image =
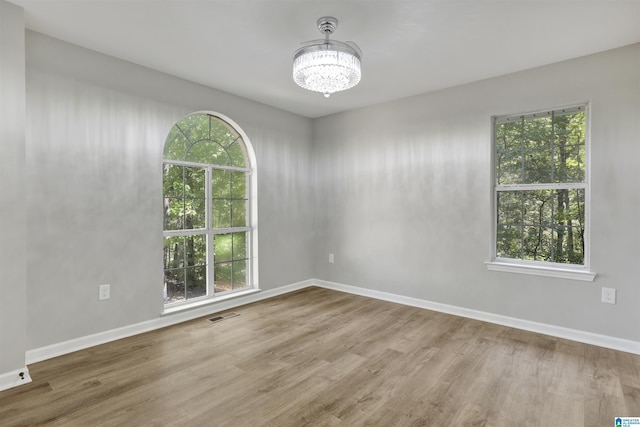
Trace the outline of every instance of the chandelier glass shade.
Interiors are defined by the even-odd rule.
[[[293,70],[293,80],[304,89],[322,93],[327,97],[332,93],[349,89],[357,85],[361,78],[361,51],[355,43],[351,42],[345,43],[329,39],[329,35],[334,32],[337,25],[337,19],[330,17],[323,17],[318,20],[318,28],[327,37],[323,40],[316,40],[305,42],[305,46],[299,49],[294,53]]]

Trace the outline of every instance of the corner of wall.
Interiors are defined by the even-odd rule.
[[[29,379],[28,372],[25,367],[26,333],[26,262],[25,175],[24,171],[25,157],[26,92],[25,85],[25,40],[24,13],[23,9],[7,2],[0,0],[0,88],[0,137],[3,153],[0,157],[0,182],[12,184],[0,187],[0,256],[3,261],[2,277],[0,279],[0,390],[17,385]]]

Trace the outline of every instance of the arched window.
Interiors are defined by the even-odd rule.
[[[209,113],[195,113],[184,118],[173,126],[164,144],[163,169],[164,224],[164,294],[165,304],[179,304],[254,287],[255,279],[253,248],[256,243],[255,205],[251,202],[255,195],[255,157],[251,147],[241,130],[228,119]]]

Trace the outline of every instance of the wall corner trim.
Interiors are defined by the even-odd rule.
[[[20,386],[24,384],[30,383],[32,380],[30,376],[28,368],[26,366],[21,369],[15,370],[1,374],[0,375],[0,391],[6,390],[15,387]]]
[[[640,342],[583,331],[521,319],[455,306],[374,290],[322,280],[314,279],[312,285],[320,287],[372,298],[430,310],[514,328],[547,335],[602,347],[640,355]]]

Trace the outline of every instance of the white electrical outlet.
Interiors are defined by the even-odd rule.
[[[603,287],[602,290],[602,297],[601,299],[603,303],[616,304],[616,289],[612,288],[607,288]]]
[[[110,284],[104,284],[99,286],[99,300],[106,300],[110,299]]]
[[[334,263],[334,255],[333,253],[329,253],[328,262],[330,263]]]

